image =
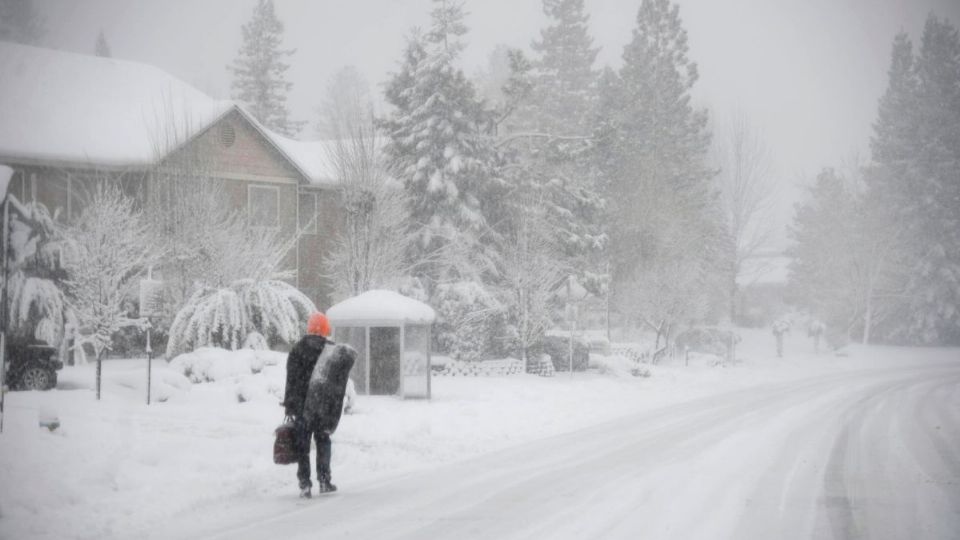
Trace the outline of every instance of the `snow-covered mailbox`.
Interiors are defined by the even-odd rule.
[[[374,395],[399,395],[406,398],[430,398],[430,356],[431,326],[435,318],[434,310],[430,306],[392,291],[372,290],[343,301],[329,308],[326,313],[333,328],[333,340],[351,345],[359,354],[350,374],[358,393]]]

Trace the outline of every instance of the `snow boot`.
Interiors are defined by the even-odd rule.
[[[333,484],[328,481],[320,481],[318,484],[318,493],[331,493],[337,491],[337,486]]]
[[[311,486],[307,486],[300,489],[300,498],[311,498]]]

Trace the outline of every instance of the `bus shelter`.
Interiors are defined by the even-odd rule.
[[[431,330],[435,317],[434,309],[423,303],[388,290],[371,290],[343,301],[329,308],[326,313],[333,329],[333,340],[352,346],[359,354],[350,375],[358,393],[372,395],[396,395],[406,398],[430,398],[431,355]]]

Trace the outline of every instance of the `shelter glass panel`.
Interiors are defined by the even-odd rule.
[[[403,392],[405,397],[429,398],[429,327],[412,325],[405,328],[403,359]]]

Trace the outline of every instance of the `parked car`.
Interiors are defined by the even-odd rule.
[[[6,380],[9,389],[30,390],[47,390],[56,387],[57,381],[57,371],[63,367],[63,363],[57,356],[57,349],[46,344],[37,342],[32,343],[12,342],[8,345],[7,352]]]
[[[556,371],[569,371],[570,366],[569,349],[569,338],[563,336],[547,335],[534,349],[528,358],[539,358],[541,354],[547,354],[550,358]],[[587,369],[589,362],[589,345],[578,339],[573,340],[573,371],[583,371]]]

